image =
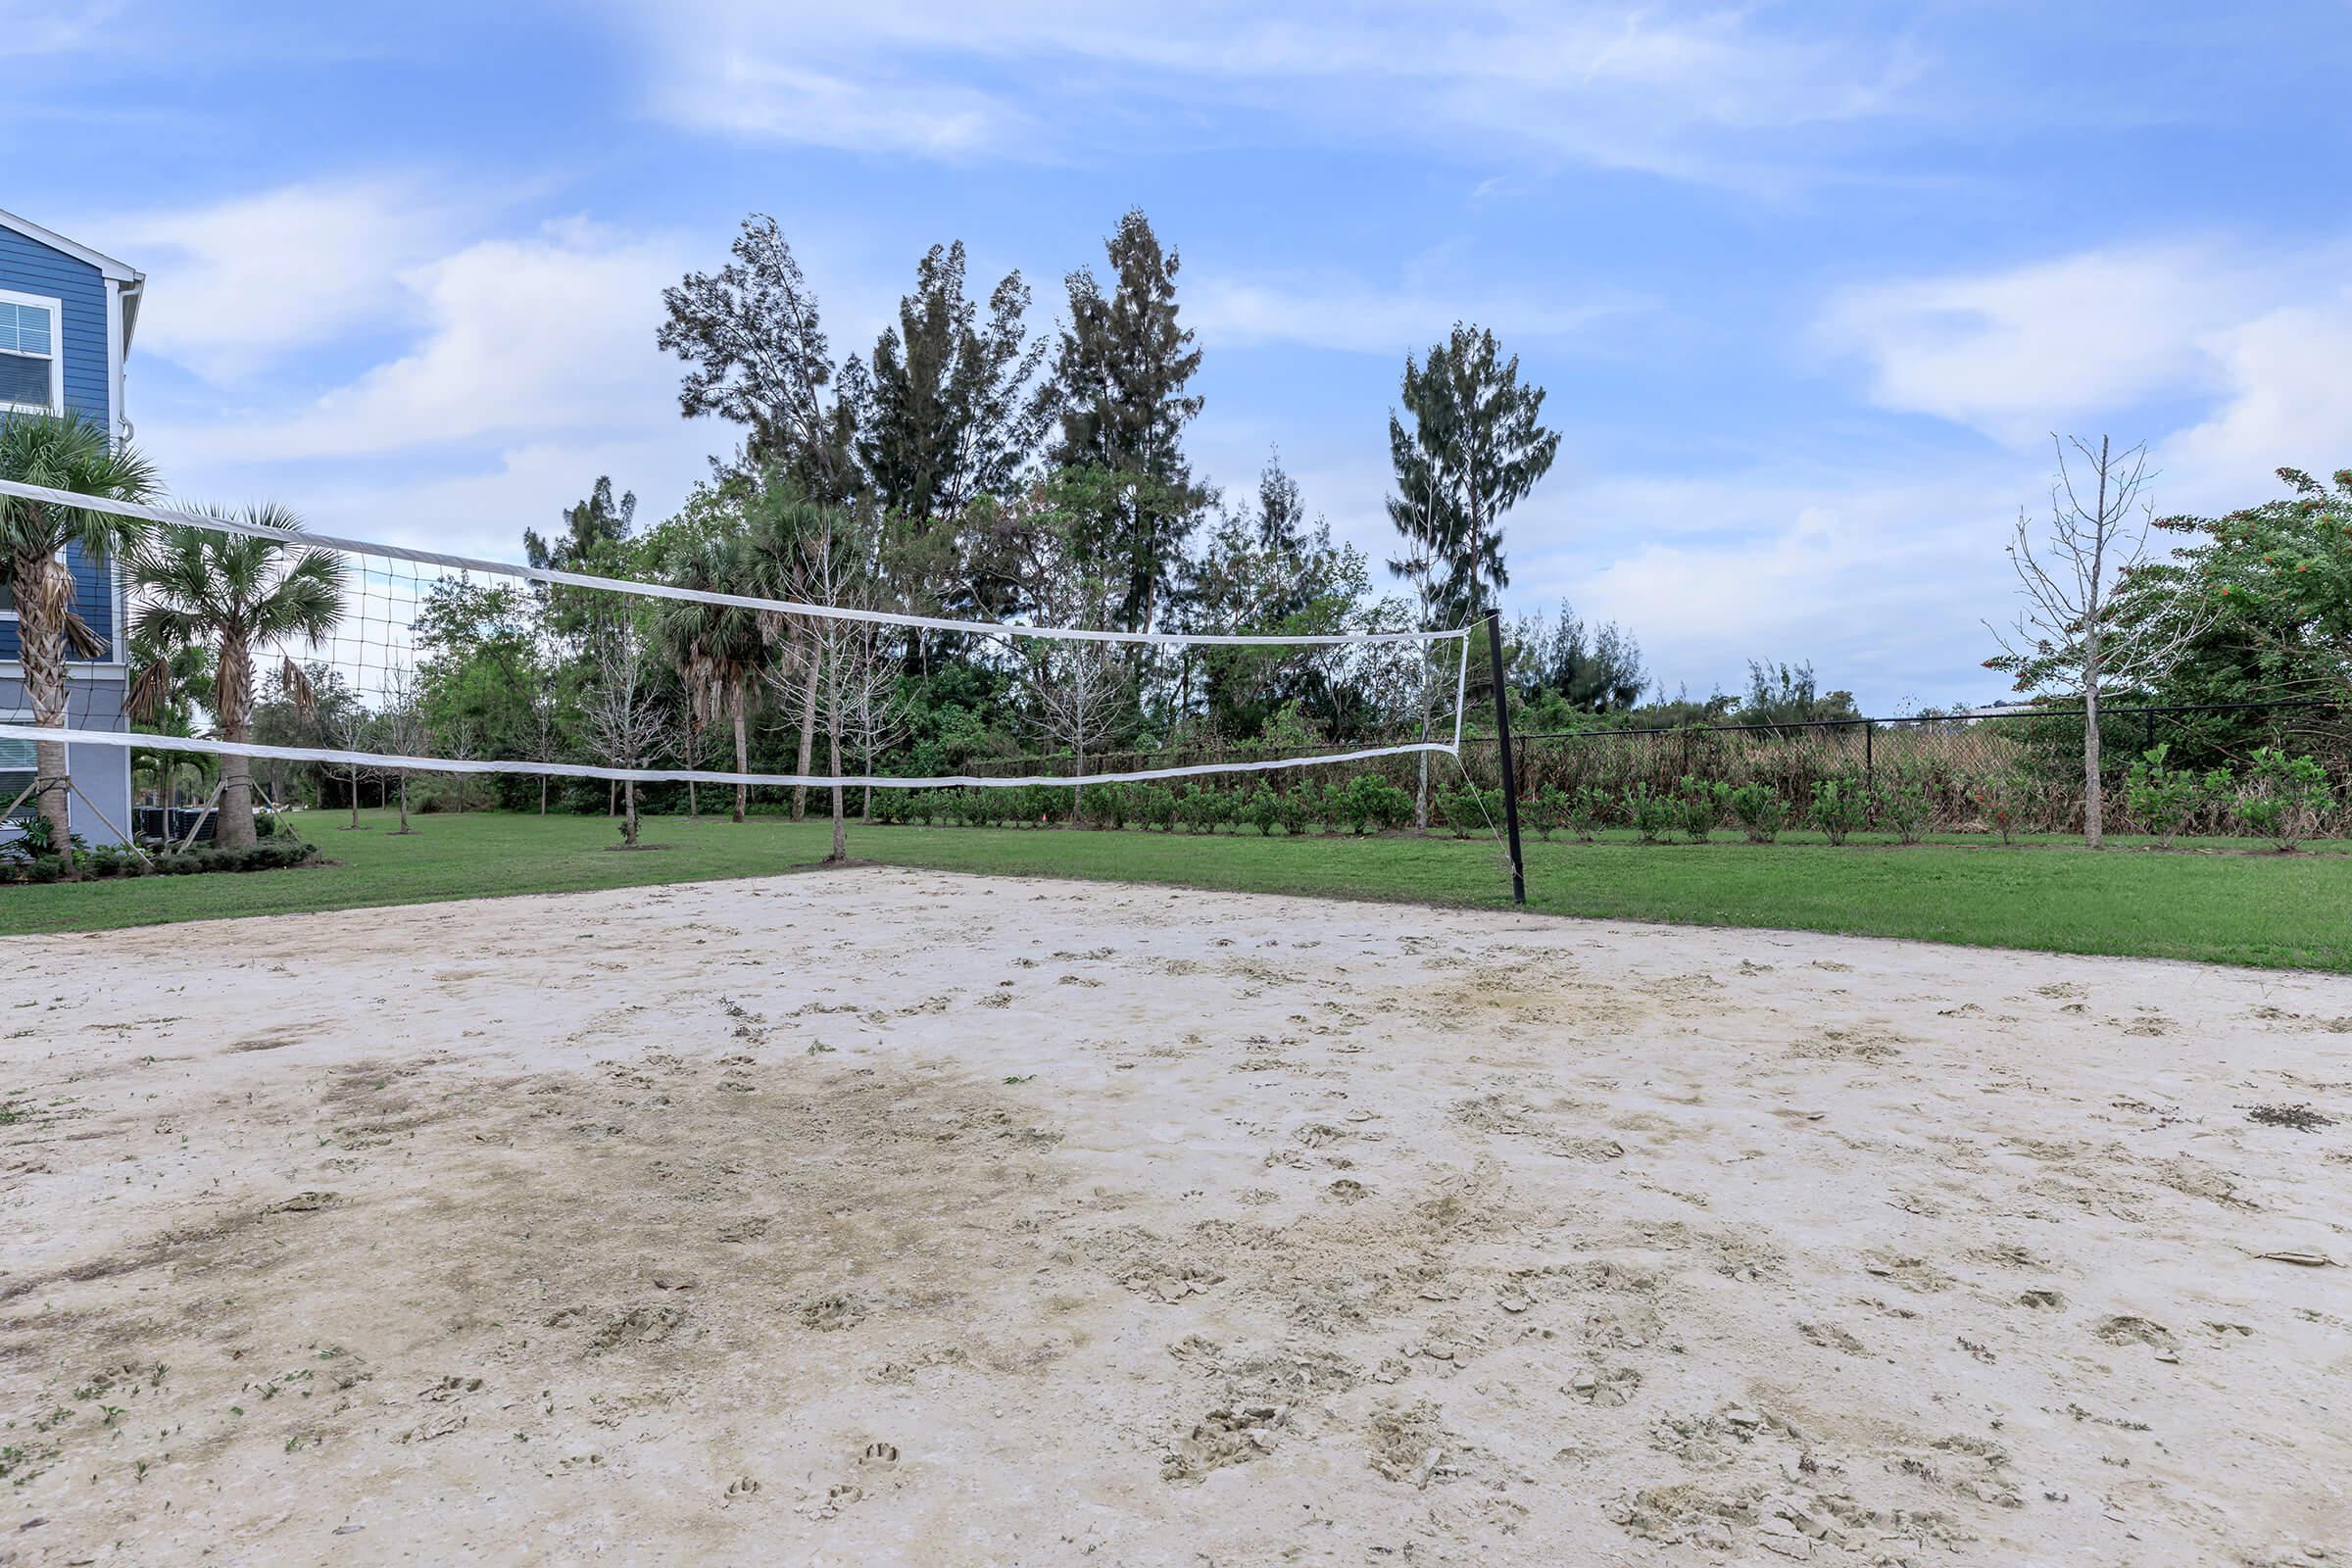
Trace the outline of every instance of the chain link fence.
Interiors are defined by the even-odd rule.
[[[2024,808],[2019,826],[2027,831],[2075,832],[2083,825],[2083,713],[2080,710],[2017,710],[1957,716],[1910,716],[1774,725],[1731,724],[1514,735],[1517,782],[1523,800],[1546,787],[1599,790],[1614,801],[1639,786],[1671,794],[1685,776],[1738,785],[1762,781],[1800,808],[1825,780],[1855,780],[1866,788],[1894,781],[1926,792],[1935,828],[1951,831],[1982,829],[1981,794],[1993,785]],[[2168,747],[2167,765],[2202,773],[2219,767],[2241,773],[2253,751],[2266,745],[2317,758],[2328,773],[2339,804],[2352,796],[2352,715],[2333,704],[2316,703],[2108,707],[2099,715],[2104,818],[2113,827],[2129,830],[2126,786],[2132,764],[2160,744]],[[1464,762],[1483,787],[1500,784],[1493,736],[1470,741]],[[2225,832],[2223,804],[2211,802],[2188,827],[2190,832]],[[2350,826],[2340,808],[2331,832]]]

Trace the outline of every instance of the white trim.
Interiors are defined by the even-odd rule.
[[[48,356],[50,368],[50,397],[47,407],[0,401],[0,409],[39,414],[62,414],[64,410],[63,384],[66,327],[64,306],[62,298],[0,288],[0,303],[43,308],[51,315],[51,350]],[[32,358],[13,350],[4,351],[16,357]]]
[[[122,282],[135,282],[142,279],[144,274],[129,266],[4,210],[0,210],[0,226],[13,230],[36,242],[97,269],[106,277]]]

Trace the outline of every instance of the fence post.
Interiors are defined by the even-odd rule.
[[[1866,793],[1875,785],[1875,721],[1866,719],[1864,723],[1865,737],[1865,788]]]
[[[1499,626],[1499,612],[1490,611],[1487,619],[1494,696],[1497,722],[1498,767],[1504,805],[1514,906],[1526,904],[1518,810],[1518,793],[1508,713],[1508,690],[1504,675],[1503,646]]]

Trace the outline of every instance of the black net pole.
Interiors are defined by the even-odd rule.
[[[1491,672],[1497,725],[1498,763],[1503,798],[1514,905],[1524,906],[1526,902],[1518,810],[1518,795],[1508,710],[1508,690],[1504,674],[1504,658],[1498,612],[1490,612],[1486,621],[1491,658]]]

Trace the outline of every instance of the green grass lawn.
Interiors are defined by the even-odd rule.
[[[2340,853],[2159,852],[2127,844],[2098,855],[2047,841],[2005,850],[1983,842],[1832,847],[1815,842],[1643,846],[1616,836],[1592,844],[1527,844],[1530,906],[1546,913],[1916,938],[1964,944],[2352,971],[2352,858]],[[820,822],[647,819],[646,840],[665,848],[621,853],[606,819],[480,813],[417,817],[414,835],[393,836],[382,813],[368,812],[353,832],[335,814],[306,814],[300,825],[339,864],[292,870],[0,888],[0,934],[92,930],[203,918],[399,905],[509,894],[562,892],[793,871],[822,858],[830,830]],[[1044,875],[1463,906],[1504,906],[1509,893],[1498,848],[1490,840],[1347,838],[852,826],[851,853],[869,861],[955,871]]]

